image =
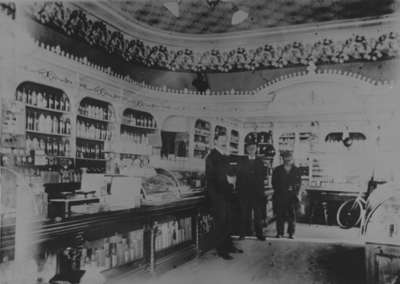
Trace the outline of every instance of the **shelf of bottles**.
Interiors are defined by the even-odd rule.
[[[204,159],[208,152],[210,148],[211,136],[211,124],[210,122],[199,119],[195,122],[194,137],[194,155],[193,153],[194,158]]]
[[[315,140],[314,135],[313,133],[309,132],[299,132],[298,143],[297,142],[295,153],[296,151],[296,166],[298,166],[301,172],[302,180],[304,184],[308,184],[309,183],[310,171],[310,157],[309,153],[311,152],[313,142]]]
[[[63,182],[63,176],[60,170],[69,171],[73,168],[73,157],[71,151],[71,125],[70,102],[68,97],[62,90],[49,86],[33,82],[23,82],[17,87],[15,95],[16,101],[22,102],[25,106],[25,156],[18,165],[28,171],[27,176],[40,176],[45,184],[50,182],[57,183]]]
[[[80,261],[80,269],[85,270],[89,269],[90,267],[94,267],[100,271],[104,271],[143,259],[144,255],[144,229],[139,229],[123,234],[115,234],[114,236],[90,242],[86,242],[82,249]]]
[[[88,167],[92,169],[91,172],[103,172],[105,169],[106,154],[105,153],[109,147],[112,134],[112,130],[111,130],[113,115],[111,107],[109,103],[88,97],[86,97],[81,102],[78,111],[76,126],[76,158],[78,167]]]
[[[66,157],[71,157],[71,143],[70,139],[71,131],[70,104],[69,100],[65,93],[61,90],[48,86],[31,82],[24,82],[17,87],[16,94],[16,100],[22,102],[26,105],[26,147],[27,151],[32,151],[40,152],[47,156]]]
[[[310,184],[311,186],[320,187],[327,187],[334,184],[335,182],[335,178],[329,174],[327,170],[326,159],[322,159],[319,157],[312,157],[311,160],[311,177]]]
[[[272,133],[270,132],[253,132],[246,135],[244,143],[244,150],[247,155],[246,150],[247,146],[251,143],[255,143],[257,146],[257,152],[256,152],[258,156],[269,156],[273,153],[270,153],[272,144]]]
[[[349,136],[352,140],[351,144],[346,147],[344,139],[345,136],[341,131],[329,133],[321,143],[310,151],[311,166],[310,183],[312,186],[323,187],[336,187],[334,188],[346,187],[345,190],[349,190],[363,183],[363,177],[370,174],[368,159],[366,139],[365,135],[359,132],[350,132]]]
[[[130,109],[126,109],[123,114],[122,122],[121,127],[121,153],[130,154],[151,155],[152,148],[149,144],[149,135],[155,131],[157,127],[156,122],[153,116],[149,113],[141,111]]]
[[[230,153],[233,154],[239,154],[239,132],[236,130],[231,130],[230,141]]]
[[[278,142],[278,146],[279,154],[281,154],[284,152],[289,152],[294,153],[295,148],[296,134],[295,132],[287,132],[289,133],[284,133],[279,137]],[[283,162],[281,156],[280,157],[280,163],[282,163]]]
[[[186,242],[193,240],[192,229],[192,217],[184,217],[178,219],[166,221],[161,223],[157,223],[157,230],[155,238],[155,251],[159,252]]]

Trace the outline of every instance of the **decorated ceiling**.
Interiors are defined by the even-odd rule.
[[[127,1],[111,0],[107,5],[127,20],[162,30],[181,33],[196,34],[224,33],[294,25],[305,24],[379,16],[395,12],[400,4],[398,0],[146,0],[131,0]],[[232,25],[232,15],[239,10],[243,11],[249,16],[238,24]],[[165,3],[175,5],[175,14],[167,9]]]
[[[367,36],[355,34],[341,40],[328,38],[316,39],[312,42],[306,43],[295,41],[282,44],[265,44],[255,48],[233,47],[229,50],[223,50],[212,48],[208,50],[199,52],[190,48],[175,49],[159,44],[149,44],[123,33],[113,26],[76,7],[67,7],[61,2],[37,2],[31,11],[34,20],[55,30],[67,36],[85,43],[95,48],[104,50],[106,54],[112,54],[126,62],[175,71],[204,72],[204,71],[219,72],[273,68],[281,68],[293,66],[306,66],[311,62],[317,64],[333,64],[358,61],[372,61],[388,59],[398,56],[400,48],[400,37],[398,33],[390,32],[372,36]]]

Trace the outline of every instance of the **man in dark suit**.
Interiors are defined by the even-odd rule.
[[[262,160],[256,157],[257,146],[254,142],[246,146],[248,156],[243,159],[240,164],[237,176],[238,193],[241,213],[240,226],[240,239],[244,239],[251,216],[251,212],[254,211],[254,222],[255,234],[259,240],[264,241],[265,239],[262,229],[262,220],[265,197],[264,194],[264,165]]]
[[[211,150],[206,159],[206,188],[207,194],[211,203],[212,213],[215,221],[216,245],[217,255],[225,259],[232,259],[231,253],[240,253],[244,251],[234,247],[231,237],[232,229],[232,215],[231,208],[233,197],[233,191],[236,181],[234,176],[230,172],[229,159],[226,154],[226,135],[216,135],[215,140],[215,148]]]
[[[277,238],[282,238],[284,234],[285,221],[289,222],[287,232],[290,238],[294,238],[296,218],[296,213],[299,201],[298,196],[301,184],[301,174],[299,169],[293,163],[292,152],[282,152],[283,164],[274,169],[272,177],[272,184],[274,192],[273,201],[276,218]]]

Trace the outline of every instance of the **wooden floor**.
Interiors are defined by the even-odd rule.
[[[137,283],[142,284],[200,284],[211,283],[215,284],[278,283],[291,284],[314,283],[357,284],[365,283],[364,254],[364,248],[359,240],[357,230],[344,230],[334,227],[299,225],[297,229],[297,236],[295,240],[269,238],[264,242],[251,239],[235,242],[237,246],[243,248],[244,254],[234,255],[234,260],[227,261],[215,256],[213,251],[161,275],[152,277],[147,274],[127,274],[118,280],[109,281],[113,284]],[[266,230],[266,235],[275,235],[273,226]]]

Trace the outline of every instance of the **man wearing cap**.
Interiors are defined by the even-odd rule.
[[[288,222],[287,232],[290,238],[294,238],[297,208],[299,201],[298,196],[301,184],[301,174],[299,169],[293,163],[293,157],[291,152],[282,152],[283,164],[275,168],[272,175],[272,184],[274,192],[273,200],[274,202],[274,210],[276,217],[276,221],[277,237],[280,238],[284,235],[285,220]]]
[[[240,222],[240,239],[243,239],[247,231],[252,210],[254,213],[254,225],[256,237],[261,241],[265,240],[262,229],[262,220],[265,196],[264,195],[264,171],[265,171],[263,162],[260,158],[256,157],[256,152],[257,148],[256,143],[252,142],[247,145],[246,150],[248,155],[241,162],[238,171],[237,178],[237,182],[241,215]]]

